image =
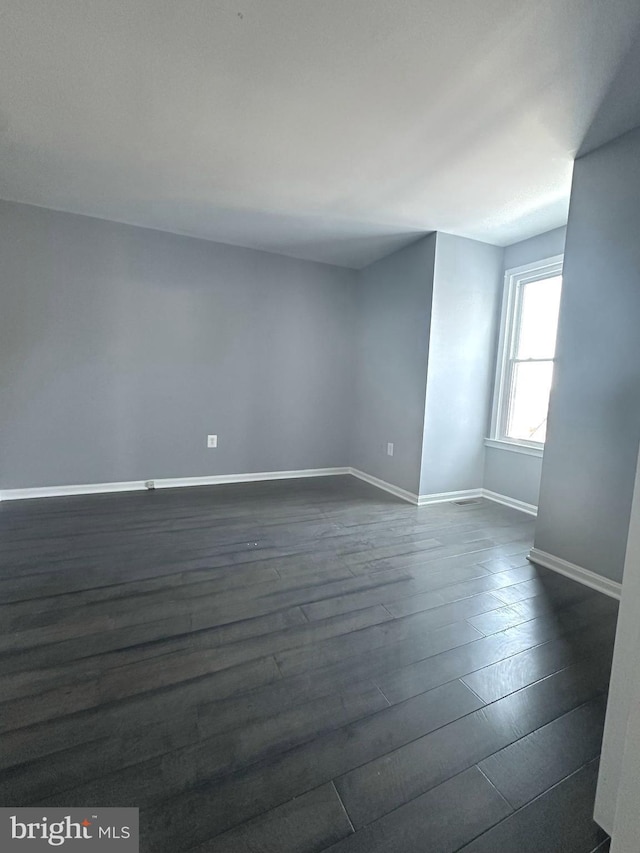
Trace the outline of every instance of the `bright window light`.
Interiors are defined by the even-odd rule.
[[[556,257],[536,264],[508,271],[505,278],[505,296],[495,394],[492,438],[513,443],[542,448],[546,439],[547,417],[553,372],[562,280],[562,257]]]

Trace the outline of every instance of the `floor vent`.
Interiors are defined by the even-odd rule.
[[[467,498],[469,499],[464,499],[452,501],[452,503],[459,506],[463,506],[475,504],[479,504],[482,500],[479,498]]]

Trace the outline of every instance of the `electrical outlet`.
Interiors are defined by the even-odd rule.
[[[218,444],[218,439],[217,435],[208,435],[207,438],[207,447],[210,448],[217,448]]]
[[[394,444],[390,442],[388,443],[387,444],[387,455],[389,456],[393,456],[394,450]]]

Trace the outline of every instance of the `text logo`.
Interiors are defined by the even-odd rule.
[[[139,810],[134,808],[76,809],[0,808],[0,851],[10,853],[61,849],[73,853],[89,853],[94,850],[104,853],[139,853]]]

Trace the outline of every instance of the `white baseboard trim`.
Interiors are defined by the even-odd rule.
[[[173,488],[286,479],[293,479],[350,474],[351,469],[347,467],[337,468],[309,469],[271,472],[259,472],[243,474],[220,475],[180,478],[164,478],[152,480],[43,487],[12,489],[0,491],[0,500],[15,500],[121,492],[144,490],[148,488],[147,483],[152,482],[154,488]]]
[[[419,496],[374,476],[357,469],[352,468],[348,470],[353,476],[419,507],[435,504],[479,498],[483,498],[509,507],[533,516],[537,516],[537,506],[481,488],[430,494]]]
[[[441,503],[464,499],[481,497],[482,489],[476,489],[443,493],[438,493],[420,496],[374,476],[366,473],[358,469],[352,468],[350,470],[351,475],[412,504],[418,506],[425,506],[431,504]]]
[[[486,489],[482,489],[482,496],[488,500],[501,504],[533,516],[537,516],[538,508],[536,505],[530,504],[505,495],[500,494]]]
[[[346,467],[309,469],[191,477],[102,483],[11,489],[0,491],[0,501],[29,499],[136,491],[146,490],[148,482],[152,482],[155,489],[176,488],[251,482],[343,475],[349,474],[414,505],[421,506],[483,497],[487,499],[533,515],[537,515],[537,507],[481,488],[424,495],[417,495],[357,469]]]
[[[349,473],[353,476],[406,501],[415,505],[418,503],[418,495],[410,492],[378,478],[357,469],[349,468]]]
[[[241,483],[307,478],[326,476],[345,475],[351,473],[348,467],[338,468],[306,469],[269,472],[259,472],[243,474],[217,475],[181,478],[167,478],[154,480],[154,487],[158,489]]]
[[[41,487],[10,489],[0,492],[0,500],[4,501],[80,495],[96,494],[145,490],[145,481],[129,481],[127,482],[117,482]]]
[[[423,506],[454,501],[475,499],[482,497],[482,489],[478,488],[474,489],[448,492],[444,493],[437,493],[419,496],[417,502],[418,506]]]
[[[536,548],[532,548],[529,555],[530,560],[544,567],[559,573],[617,600],[621,598],[621,584],[597,574],[589,570]]]

